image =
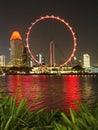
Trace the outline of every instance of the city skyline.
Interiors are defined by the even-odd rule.
[[[49,15],[54,15],[64,19],[70,24],[75,32],[77,40],[77,49],[75,55],[77,57],[81,60],[84,53],[88,53],[91,57],[91,63],[97,64],[98,62],[98,53],[97,55],[98,47],[98,40],[97,36],[98,32],[98,15],[97,0],[93,1],[95,2],[88,1],[90,0],[82,1],[76,1],[78,0],[73,1],[69,0],[70,1],[65,1],[65,3],[62,1],[43,1],[33,1],[25,2],[23,1],[19,2],[18,0],[16,1],[15,1],[7,3],[1,0],[0,9],[0,54],[5,55],[7,59],[6,59],[8,63],[9,54],[10,40],[11,33],[16,30],[19,31],[23,38],[23,42],[25,43],[26,35],[28,28],[31,24],[33,22],[38,18],[42,16]],[[49,42],[52,40],[57,43],[54,37],[51,37],[54,39],[47,39],[45,35],[43,39],[42,38],[42,44],[38,43],[39,48],[41,48],[43,46],[44,49],[45,47],[45,43],[43,43],[43,41],[47,41]],[[40,39],[41,35],[39,37],[38,33],[42,30],[39,26],[38,31],[34,30],[36,35],[34,40],[37,41],[37,38]],[[58,35],[64,40],[64,35],[60,35],[63,33],[56,35],[56,36],[58,39]],[[40,26],[44,27],[42,28],[45,29],[46,27],[46,25],[44,24]],[[65,40],[63,44],[62,42],[62,47],[66,46],[65,45]],[[62,25],[61,25],[57,27],[60,28],[62,29]]]

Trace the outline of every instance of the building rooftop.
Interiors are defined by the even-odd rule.
[[[18,31],[14,31],[11,36],[10,40],[22,40],[22,38],[19,32]]]

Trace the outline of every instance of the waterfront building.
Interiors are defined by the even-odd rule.
[[[5,66],[5,56],[4,55],[0,55],[0,66]]]
[[[24,46],[22,42],[22,38],[19,32],[15,31],[14,31],[11,36],[10,41],[10,65],[19,66],[21,66],[22,65],[23,51]]]
[[[26,66],[28,65],[28,55],[27,48],[28,47],[24,46],[23,51],[22,64]]]
[[[38,53],[40,54],[35,55],[37,56],[37,59],[40,65],[44,65],[45,63],[45,58],[41,55],[43,54]]]
[[[83,57],[83,67],[86,68],[90,67],[90,55],[88,54],[84,54]]]

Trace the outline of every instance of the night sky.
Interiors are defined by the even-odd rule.
[[[9,59],[10,38],[13,31],[19,31],[23,39],[23,43],[25,43],[26,36],[27,30],[28,32],[28,27],[30,27],[32,22],[33,22],[38,18],[42,16],[49,15],[53,15],[58,16],[68,22],[72,27],[76,35],[77,41],[77,49],[75,55],[79,60],[82,60],[82,57],[84,53],[88,53],[91,57],[91,64],[98,64],[98,4],[97,0],[91,1],[93,0],[48,0],[50,1],[44,0],[30,0],[26,1],[22,0],[1,0],[0,3],[0,54],[2,54],[6,56],[6,63],[8,63]],[[47,60],[49,56],[49,43],[52,39],[55,43],[57,56],[56,62],[61,63],[63,60],[62,56],[69,55],[73,45],[72,43],[70,44],[71,40],[71,36],[69,31],[67,29],[62,23],[52,20],[48,19],[50,20],[45,20],[35,25],[31,32],[30,37],[30,47],[34,49],[32,49],[33,54],[37,53],[41,53],[46,56],[47,54]]]

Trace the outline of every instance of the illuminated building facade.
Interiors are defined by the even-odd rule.
[[[37,57],[37,59],[40,64],[40,65],[44,65],[45,64],[45,60],[43,56],[42,57],[42,53],[41,55],[40,53],[36,55]]]
[[[19,32],[16,31],[12,33],[10,40],[10,65],[18,66],[22,65],[23,51],[24,45],[23,47],[22,38],[19,33]]]
[[[50,43],[50,67],[55,66],[55,51],[54,42],[52,40]]]
[[[0,55],[0,66],[5,66],[5,56],[4,55]]]
[[[90,67],[90,55],[88,54],[84,54],[83,57],[83,67],[85,68]]]
[[[25,47],[24,46],[23,51],[22,64],[24,65],[28,65],[28,58],[27,47]]]

